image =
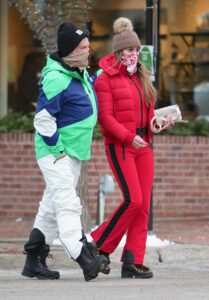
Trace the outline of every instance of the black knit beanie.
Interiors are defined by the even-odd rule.
[[[75,49],[82,39],[88,37],[87,33],[86,33],[79,29],[72,23],[68,23],[63,23],[59,26],[58,30],[57,41],[58,51],[60,56],[63,57],[67,56],[67,55]]]

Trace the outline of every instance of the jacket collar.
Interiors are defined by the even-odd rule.
[[[119,67],[120,69],[119,63],[116,59],[113,53],[111,53],[103,57],[99,62],[99,67],[106,73],[110,76],[113,76],[119,73]]]
[[[114,54],[115,53],[110,53],[101,59],[98,64],[101,69],[110,76],[113,76],[118,74],[121,73],[126,76],[128,77],[132,77],[135,75],[131,76],[127,71],[126,66],[119,62],[116,58]]]

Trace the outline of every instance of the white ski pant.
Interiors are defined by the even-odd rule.
[[[37,160],[37,162],[44,178],[46,185],[42,199],[39,204],[39,209],[35,219],[34,228],[38,228],[45,236],[46,243],[51,244],[58,235],[61,242],[68,255],[75,259],[80,255],[83,243],[79,241],[82,237],[82,228],[81,221],[82,207],[80,203],[80,199],[77,195],[76,188],[80,174],[82,161],[66,156],[55,163],[55,157],[51,154]]]

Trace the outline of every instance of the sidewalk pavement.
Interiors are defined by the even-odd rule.
[[[209,219],[195,220],[161,221],[155,222],[154,227],[154,233],[159,238],[176,242],[164,247],[147,247],[145,262],[154,272],[154,278],[145,280],[133,279],[120,279],[120,272],[121,268],[120,257],[122,249],[119,247],[111,256],[111,272],[108,276],[101,273],[95,280],[89,282],[85,282],[81,271],[77,264],[71,260],[60,246],[54,246],[51,248],[54,259],[48,259],[47,261],[50,268],[59,270],[61,275],[61,279],[56,281],[44,281],[25,278],[20,275],[25,258],[22,254],[23,245],[30,231],[32,224],[31,222],[14,222],[11,226],[13,234],[9,236],[1,236],[2,229],[5,225],[9,234],[9,223],[0,222],[0,299],[5,300],[38,300],[58,300],[72,299],[81,300],[97,300],[136,299],[149,300],[153,299],[158,300],[209,300]],[[24,233],[21,237],[17,235],[15,237],[14,232],[19,234],[20,232]]]

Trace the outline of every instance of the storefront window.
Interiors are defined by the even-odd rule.
[[[209,118],[209,7],[209,0],[200,1],[196,0],[159,0],[160,13],[159,36],[160,45],[159,52],[160,56],[159,69],[159,102],[161,106],[172,104],[178,104],[183,112],[183,117],[187,117],[197,118],[202,117]],[[8,7],[8,108],[14,111],[21,111],[26,113],[34,111],[39,89],[38,85],[39,81],[40,72],[45,63],[45,53],[41,46],[40,41],[34,40],[34,32],[32,32],[14,7]],[[104,1],[94,0],[91,14],[89,16],[89,20],[88,27],[91,34],[92,60],[92,67],[89,72],[93,72],[98,69],[98,60],[111,51],[112,41],[112,27],[114,20],[120,17],[126,17],[132,20],[135,29],[140,39],[142,44],[146,44],[145,36],[146,30],[146,0],[106,0]]]
[[[100,58],[107,54],[111,52],[112,42],[112,34],[113,30],[112,27],[113,23],[117,18],[122,17],[126,17],[133,21],[134,28],[138,35],[142,43],[145,43],[145,29],[146,11],[145,13],[146,5],[146,1],[144,0],[139,1],[135,0],[114,0],[116,1],[109,0],[103,1],[95,0],[92,12],[90,16],[90,22],[89,27],[91,34],[91,45],[93,52],[92,63],[93,71],[97,68],[97,64]]]
[[[17,10],[13,7],[9,7],[8,12],[8,109],[17,112],[29,113],[35,111],[35,103],[36,103],[39,90],[39,82],[41,69],[43,68],[45,61],[45,54],[41,46],[40,41],[34,40],[34,33],[29,29],[28,24],[24,22]]]
[[[200,1],[196,0],[161,0],[160,17],[160,42],[161,48],[160,63],[161,101],[165,104],[179,104],[185,116],[196,118],[204,117],[209,119],[209,0]]]
[[[25,113],[27,113],[35,111],[35,104],[37,100],[39,89],[38,85],[39,81],[40,72],[45,62],[45,54],[41,46],[40,42],[34,39],[34,32],[31,31],[27,23],[21,16],[14,6],[8,7],[8,73],[8,109]],[[88,28],[91,34],[92,58],[92,64],[90,72],[93,72],[98,69],[97,62],[98,64],[99,59],[111,51],[112,37],[112,27],[114,20],[120,17],[126,17],[132,20],[135,30],[139,36],[142,43],[145,43],[145,21],[146,15],[145,11],[146,7],[146,0],[129,0],[131,1],[121,0],[108,0],[104,1],[94,0],[92,12],[89,16]],[[42,1],[38,1],[40,7],[42,11],[44,8]]]

